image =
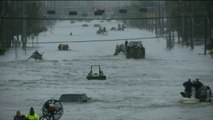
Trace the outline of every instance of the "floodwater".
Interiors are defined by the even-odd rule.
[[[213,116],[212,114],[213,108],[212,103],[183,104],[178,101],[181,99],[180,93],[183,89],[182,83],[189,78],[193,80],[198,78],[205,84],[213,88],[213,60],[210,56],[201,55],[203,52],[203,46],[195,46],[194,50],[182,46],[176,45],[174,49],[170,50],[166,49],[166,43],[165,39],[141,39],[146,50],[146,59],[126,59],[124,55],[113,56],[116,44],[124,43],[125,40],[121,41],[87,42],[72,42],[72,41],[95,40],[103,40],[154,37],[155,35],[147,31],[133,28],[128,28],[123,31],[110,31],[110,28],[119,24],[119,21],[103,22],[97,21],[87,22],[77,22],[71,25],[70,21],[59,21],[52,29],[45,33],[39,35],[39,42],[50,42],[67,41],[70,47],[70,51],[58,51],[57,47],[59,43],[45,43],[36,45],[28,48],[26,53],[20,48],[18,48],[17,59],[15,57],[15,49],[11,48],[4,56],[0,56],[0,113],[0,120],[11,120],[15,114],[16,110],[20,110],[24,115],[28,112],[31,106],[35,108],[36,112],[41,115],[41,109],[43,104],[50,99],[59,99],[61,94],[70,93],[84,93],[93,99],[87,103],[63,103],[64,113],[61,120],[129,120],[212,120]],[[88,81],[86,77],[90,69],[90,65],[100,65],[107,78],[105,81],[92,80]],[[40,61],[36,61],[28,58],[35,49],[43,53],[44,60]],[[97,28],[93,24],[100,24],[107,27],[108,35],[96,35]],[[82,24],[88,24],[88,27],[82,27]],[[70,32],[72,32],[73,36],[69,36]]]

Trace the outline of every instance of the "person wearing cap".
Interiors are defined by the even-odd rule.
[[[27,116],[25,116],[27,120],[39,120],[39,115],[36,113],[35,112],[33,107],[31,107],[29,113],[25,115]]]

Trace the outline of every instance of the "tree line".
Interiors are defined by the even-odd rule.
[[[127,9],[131,9],[131,11],[126,13],[125,16],[120,15],[120,17],[130,17],[134,18],[135,17],[140,18],[142,19],[132,20],[124,20],[125,23],[133,27],[136,27],[141,29],[145,29],[149,31],[153,32],[158,36],[164,36],[165,34],[169,36],[174,36],[173,32],[177,32],[178,42],[178,43],[182,43],[184,45],[189,46],[193,49],[195,42],[200,42],[204,44],[206,49],[212,49],[213,47],[213,29],[212,31],[213,26],[212,21],[213,23],[212,15],[213,17],[213,2],[211,1],[189,1],[184,0],[180,1],[153,1],[133,2],[132,5]]]
[[[40,1],[0,1],[0,48],[0,52],[3,52],[9,49],[14,41],[14,37],[16,37],[17,38],[15,42],[16,43],[22,43],[23,50],[24,49],[26,49],[27,38],[29,38],[33,39],[37,36],[42,32],[47,31],[48,26],[47,21],[42,20],[28,19],[24,19],[27,18],[38,18],[43,16],[42,11],[45,8],[41,7],[45,4]]]

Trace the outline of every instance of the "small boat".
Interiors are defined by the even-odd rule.
[[[182,95],[182,99],[180,101],[181,103],[185,103],[189,104],[192,103],[207,102],[211,102],[213,99],[211,92],[211,90],[209,86],[203,86],[199,89],[199,93],[197,97],[196,97],[195,93],[196,94],[195,90],[193,88],[191,97],[187,97],[185,93],[183,92],[179,93]]]
[[[190,98],[184,97],[182,98],[181,98],[180,102],[183,103],[188,104],[199,103],[199,99],[192,97]]]
[[[33,53],[32,54],[29,58],[29,59],[32,58],[36,60],[42,60],[43,58],[41,52],[40,54],[37,50]]]

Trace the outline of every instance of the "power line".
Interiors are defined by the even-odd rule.
[[[91,40],[87,40],[73,41],[61,41],[47,42],[38,42],[38,44],[43,44],[58,43],[75,43],[90,42],[105,42],[116,41],[120,41],[129,40],[130,41],[134,40],[147,39],[151,39],[162,38],[164,37],[160,37],[152,36],[154,37],[150,37],[138,38],[129,38],[115,39],[108,39],[96,40],[98,39],[94,40],[96,39]],[[28,42],[28,44],[31,44],[33,42]]]
[[[19,17],[7,16],[7,17],[5,16],[1,16],[0,19],[9,19],[24,20],[22,19],[27,20],[106,20],[106,18],[102,18],[90,17],[92,18],[86,17],[74,17],[76,18],[72,17],[69,18],[65,17],[67,18],[63,17],[65,18],[61,17]],[[169,17],[171,16],[165,17],[121,17],[123,18],[113,17],[109,19],[111,20],[134,20],[149,19],[171,19],[184,18],[199,17],[207,17],[204,15],[200,15],[192,16],[188,15],[186,16],[179,16]]]
[[[78,40],[74,41],[69,41],[71,40],[67,41],[59,41],[49,42],[51,41],[47,42],[36,42],[36,44],[46,44],[61,43],[77,43],[92,42],[106,42],[119,41],[123,41],[128,40],[129,41],[138,40],[153,39],[166,38],[170,37],[167,35],[162,36],[156,37],[157,36],[149,37],[145,37],[141,38],[143,37],[137,38],[128,38],[114,39],[103,39],[99,40],[101,39],[97,40],[97,39],[84,40],[76,41]],[[32,42],[27,42],[27,44],[32,44]],[[175,36],[173,37],[177,37],[179,36]]]

